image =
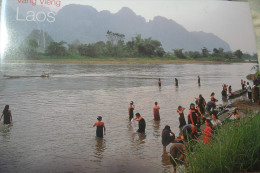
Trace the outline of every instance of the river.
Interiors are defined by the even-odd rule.
[[[0,87],[0,106],[2,111],[8,103],[13,116],[13,126],[6,128],[1,122],[0,139],[0,172],[40,173],[53,172],[73,172],[77,173],[84,172],[123,172],[127,173],[156,172],[173,172],[167,154],[163,154],[160,134],[165,125],[170,125],[173,132],[178,136],[179,130],[178,114],[176,110],[179,105],[186,107],[185,114],[186,122],[190,103],[195,101],[194,97],[202,94],[208,102],[211,92],[215,92],[218,103],[222,103],[221,98],[222,83],[232,85],[233,91],[241,89],[240,79],[246,80],[246,75],[253,72],[249,70],[256,64],[248,63],[218,64],[66,64],[44,63],[7,63],[1,64]],[[141,135],[134,132],[128,120],[128,108],[130,101],[134,101],[135,107],[134,113],[139,112],[146,121],[146,135]],[[95,134],[96,129],[92,127],[97,117],[102,115],[107,131],[103,139],[96,139]],[[161,121],[157,124],[153,120],[153,105],[156,100],[160,108]],[[50,74],[50,78],[40,78],[42,71]],[[174,78],[179,78],[179,87],[174,86]],[[158,88],[158,78],[162,79],[162,88]],[[198,74],[201,78],[201,85],[196,84]],[[167,152],[169,152],[170,145],[167,145]]]

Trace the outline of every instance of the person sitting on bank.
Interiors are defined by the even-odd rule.
[[[173,166],[174,172],[175,173],[176,173],[176,170],[177,164],[183,164],[184,162],[185,157],[186,153],[186,149],[184,144],[180,143],[174,143],[170,148],[170,161]]]
[[[6,124],[11,124],[12,120],[12,117],[11,110],[9,110],[9,105],[6,105],[1,116],[0,120],[0,122],[3,116],[4,118],[4,119],[3,123]]]
[[[184,140],[197,139],[198,141],[198,136],[197,134],[198,130],[196,126],[192,124],[188,124],[184,126],[182,130],[183,132],[183,133]]]
[[[160,119],[160,115],[159,111],[160,107],[158,106],[158,102],[155,102],[155,105],[153,107],[154,119],[155,121],[159,121]]]
[[[211,116],[212,120],[211,119],[212,128],[215,128],[222,125],[222,122],[218,119],[217,115],[218,113],[216,110],[212,112]]]
[[[131,101],[129,107],[128,106],[129,118],[130,122],[133,117],[134,115],[134,106],[135,108],[134,103],[135,102]]]
[[[137,116],[133,119],[136,120],[139,122],[138,127],[139,125],[139,129],[136,131],[140,133],[145,133],[146,123],[143,117],[141,117],[140,113],[136,113],[135,115]]]
[[[104,130],[104,134],[105,136],[106,129],[104,124],[105,123],[100,121],[102,121],[102,117],[100,116],[98,116],[97,119],[98,121],[94,123],[93,127],[97,126],[96,131],[96,136],[102,138],[103,138],[103,132]]]
[[[161,133],[162,139],[163,151],[166,151],[166,146],[171,143],[174,143],[175,141],[175,134],[171,131],[170,126],[166,125],[164,129],[163,129]]]
[[[232,120],[236,120],[242,118],[242,117],[238,109],[239,108],[234,108],[231,113],[231,115],[230,119]]]

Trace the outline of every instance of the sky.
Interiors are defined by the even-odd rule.
[[[112,13],[116,13],[123,7],[128,7],[134,11],[138,15],[144,17],[147,21],[151,20],[156,16],[162,16],[175,21],[179,24],[183,26],[189,31],[202,31],[208,33],[213,33],[225,41],[230,45],[232,52],[238,49],[251,54],[256,53],[256,47],[254,30],[252,20],[249,3],[247,2],[236,2],[220,0],[61,0],[61,5],[64,6],[70,4],[76,4],[89,5],[97,9],[98,11],[107,10]],[[12,2],[17,3],[17,0],[7,0]],[[55,7],[57,8],[52,10],[62,9]]]
[[[162,16],[175,21],[185,27],[189,31],[203,31],[209,33],[213,33],[228,43],[233,51],[238,49],[251,54],[256,52],[255,36],[253,27],[251,14],[249,4],[248,2],[236,2],[216,0],[62,0],[62,5],[73,4],[80,4],[89,5],[95,8],[99,11],[108,10],[113,13],[118,12],[123,7],[128,7],[133,10],[136,14],[144,17],[147,21],[151,20],[156,16]]]

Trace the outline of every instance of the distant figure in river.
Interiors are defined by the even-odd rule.
[[[179,121],[180,135],[182,135],[182,129],[185,124],[186,126],[186,121],[184,116],[184,112],[185,108],[181,106],[178,106],[177,113],[178,111],[179,117]]]
[[[159,77],[158,82],[158,86],[161,87],[161,79]]]
[[[174,172],[175,173],[176,173],[176,170],[177,164],[183,164],[184,162],[184,157],[186,154],[186,149],[184,144],[180,143],[174,143],[170,148],[170,161],[173,166]]]
[[[200,76],[198,74],[198,85],[200,85]]]
[[[166,125],[164,129],[163,129],[161,133],[162,139],[163,151],[166,151],[166,146],[171,143],[174,143],[175,138],[175,134],[171,131],[170,126]]]
[[[9,105],[6,105],[1,116],[0,120],[0,122],[2,118],[4,115],[4,119],[3,123],[6,124],[11,124],[12,120],[12,117],[11,110],[9,110]]]
[[[252,101],[252,89],[250,85],[249,86],[249,82],[247,82],[246,91],[247,89],[248,94],[248,98],[251,103]]]
[[[100,121],[102,121],[102,117],[100,116],[98,116],[97,119],[98,121],[94,123],[93,127],[97,126],[96,131],[96,136],[102,138],[103,138],[103,132],[104,130],[104,134],[105,136],[106,129],[104,124],[105,123]]]
[[[49,74],[44,72],[43,70],[41,77],[49,77]]]
[[[175,86],[178,86],[178,80],[179,79],[175,78]]]
[[[205,144],[209,144],[211,142],[212,134],[212,125],[210,120],[208,119],[206,119],[205,122],[206,127],[205,128],[203,132],[204,137],[203,138],[203,143]]]
[[[155,102],[155,105],[153,107],[154,119],[155,121],[159,121],[160,119],[160,115],[159,111],[160,107],[158,106],[158,102]]]
[[[134,106],[135,108],[134,103],[135,102],[131,101],[129,107],[128,106],[129,118],[130,122],[133,117],[134,115]]]
[[[137,116],[133,119],[136,120],[139,122],[138,127],[139,125],[139,129],[136,131],[140,133],[145,133],[146,123],[143,117],[141,117],[140,113],[136,113],[135,115]]]

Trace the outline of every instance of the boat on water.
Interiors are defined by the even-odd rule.
[[[232,92],[232,93],[228,95],[229,99],[232,99],[240,96],[246,93],[248,91],[241,89],[239,90],[238,90],[234,92]]]

